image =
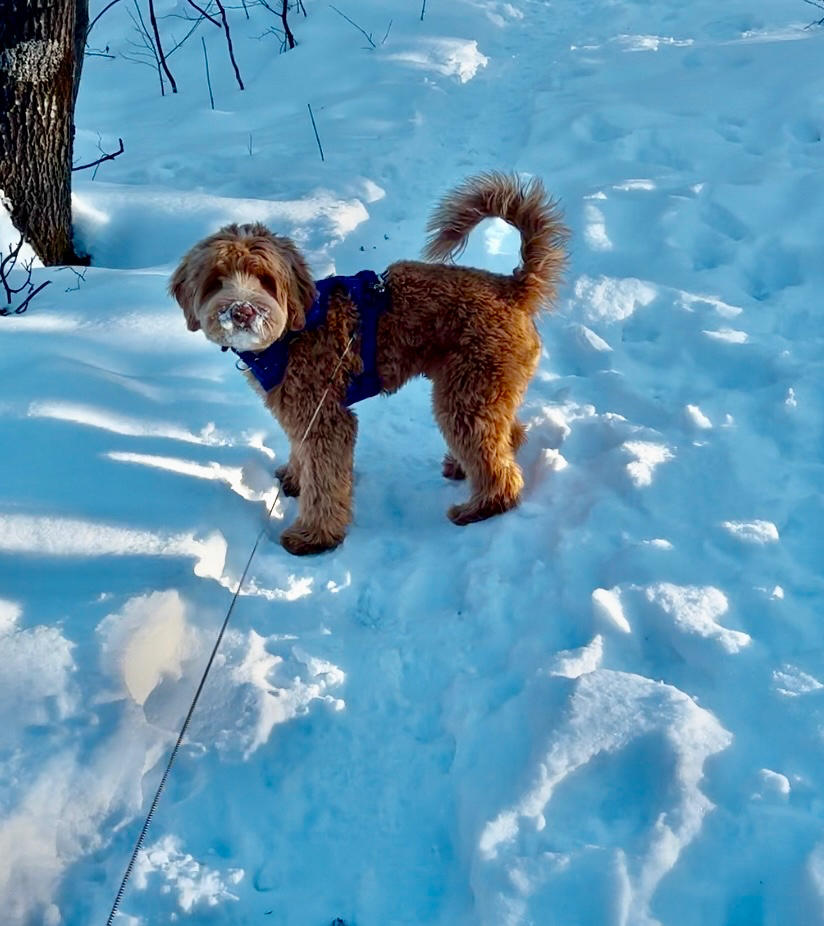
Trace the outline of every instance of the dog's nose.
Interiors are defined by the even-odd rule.
[[[256,312],[254,306],[247,302],[233,304],[230,311],[232,320],[236,325],[245,327],[249,325],[255,316]]]

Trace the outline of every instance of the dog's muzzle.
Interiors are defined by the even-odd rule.
[[[247,330],[253,327],[254,323],[262,314],[258,307],[247,301],[235,301],[224,308],[219,315],[220,326],[225,330],[241,329]]]

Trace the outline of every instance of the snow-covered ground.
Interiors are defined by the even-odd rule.
[[[804,28],[815,10],[792,0],[612,0],[428,0],[371,0],[335,4],[374,37],[376,48],[324,1],[305,0],[308,16],[291,18],[300,47],[280,56],[271,13],[250,3],[228,10],[245,91],[238,91],[220,31],[207,23],[170,59],[181,93],[161,98],[155,73],[125,59],[135,39],[127,2],[112,8],[93,29],[91,45],[116,57],[87,57],[78,107],[77,158],[85,161],[124,138],[126,154],[76,178],[76,223],[95,264],[80,282],[68,271],[34,271],[51,282],[22,317],[0,318],[0,903],[7,926],[104,924],[148,804],[272,494],[287,442],[226,356],[187,329],[164,291],[171,267],[194,240],[228,220],[262,220],[299,241],[317,274],[374,269],[419,252],[431,204],[463,176],[492,167],[538,174],[561,200],[573,233],[570,268],[557,310],[540,323],[546,352],[522,413],[530,432],[520,457],[528,487],[520,510],[459,530],[443,514],[467,490],[440,477],[441,444],[424,381],[360,406],[355,520],[346,544],[331,554],[299,561],[268,540],[258,554],[124,899],[119,922],[379,926],[813,926],[824,922],[824,311],[824,30]],[[477,231],[463,261],[507,272],[517,260],[517,234],[493,221]],[[216,109],[210,110],[200,36],[206,40]],[[321,163],[306,104],[312,104],[326,159]],[[180,20],[161,19],[166,36],[184,34]],[[167,0],[158,11],[182,14],[192,7]],[[286,499],[275,518],[291,520],[296,506]]]

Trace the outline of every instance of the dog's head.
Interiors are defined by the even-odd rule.
[[[169,290],[183,310],[190,331],[202,330],[208,339],[223,347],[257,351],[264,349],[283,336],[287,330],[300,330],[305,326],[306,312],[315,298],[315,287],[305,261],[290,239],[274,235],[261,224],[230,224],[195,245],[183,258],[170,280]]]

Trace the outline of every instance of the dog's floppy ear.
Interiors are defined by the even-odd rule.
[[[306,323],[306,314],[313,303],[316,295],[316,289],[306,261],[290,239],[278,237],[277,241],[280,253],[286,264],[288,279],[286,290],[288,322],[289,329],[297,331],[304,328]]]
[[[193,256],[193,252],[189,252],[181,261],[170,280],[169,287],[169,293],[176,300],[183,310],[188,329],[193,332],[199,330],[201,326],[194,312],[194,305],[197,294],[196,267],[197,263]]]

